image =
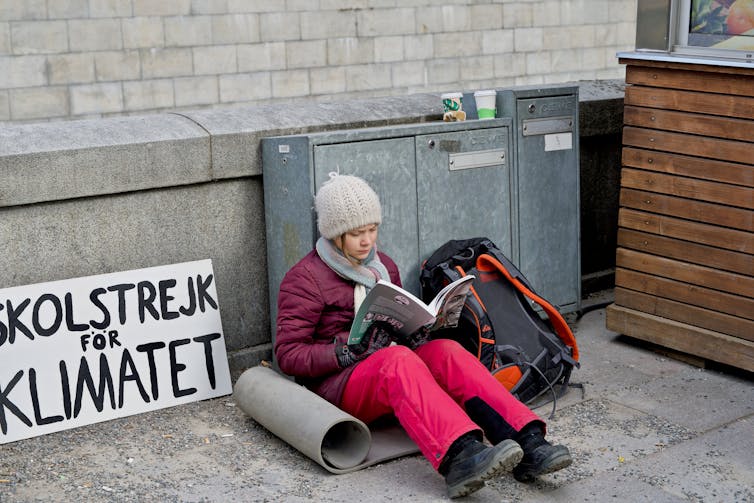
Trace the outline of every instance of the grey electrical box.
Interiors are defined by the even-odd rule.
[[[497,90],[497,114],[512,119],[513,135],[512,163],[514,203],[512,207],[513,228],[512,259],[539,294],[565,312],[579,310],[581,289],[580,266],[579,129],[578,125],[579,109],[578,86],[554,86],[545,88],[525,87]]]
[[[318,236],[312,196],[332,172],[357,175],[365,179],[380,196],[383,214],[377,246],[397,262],[405,288],[418,295],[420,290],[418,276],[421,262],[447,240],[486,236],[493,240],[506,254],[511,254],[513,241],[512,198],[513,175],[509,156],[512,146],[510,118],[450,123],[440,122],[267,138],[262,140],[263,170],[270,305],[273,324],[276,316],[279,284],[287,270],[312,249]]]

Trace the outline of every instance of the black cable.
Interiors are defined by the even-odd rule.
[[[552,384],[538,367],[530,362],[526,361],[520,362],[523,363],[536,371],[541,377],[547,385],[547,389],[549,389],[553,396],[552,401],[553,405],[552,410],[547,419],[553,419],[556,409],[557,403],[557,394]],[[542,392],[540,394],[536,396],[541,396]]]
[[[578,320],[582,317],[587,313],[596,310],[604,308],[612,304],[615,301],[606,301],[600,303],[594,304],[583,308],[576,311],[577,315],[576,319]]]

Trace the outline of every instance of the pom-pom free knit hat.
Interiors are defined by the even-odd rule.
[[[330,179],[323,184],[315,196],[315,207],[319,232],[324,237],[331,240],[351,230],[362,226],[381,223],[381,207],[378,196],[370,186],[361,178],[350,175],[339,175],[335,173],[330,173]]]

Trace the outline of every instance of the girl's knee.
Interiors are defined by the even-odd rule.
[[[423,364],[416,354],[407,347],[398,345],[393,345],[379,350],[375,355],[379,354],[382,360],[381,366],[399,366]]]
[[[418,355],[408,348],[404,346],[391,346],[380,350],[369,358],[373,358],[379,355],[381,358],[373,363],[377,364],[375,370],[384,380],[389,381],[396,379],[400,382],[421,381],[427,378],[431,379],[431,373],[426,363]]]
[[[470,354],[461,344],[454,340],[448,339],[434,339],[418,349],[434,355],[442,355],[448,357],[454,357],[458,355],[465,357]]]
[[[444,351],[450,352],[465,351],[461,344],[454,340],[450,339],[436,339],[427,344],[432,344],[436,347]]]
[[[416,350],[422,359],[431,367],[438,365],[449,365],[465,367],[473,366],[473,361],[477,361],[476,356],[472,354],[456,341],[449,339],[437,339],[427,343]]]

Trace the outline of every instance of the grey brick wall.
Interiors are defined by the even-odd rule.
[[[20,122],[91,117],[284,101],[332,101],[342,99],[585,80],[623,78],[624,71],[614,54],[633,49],[637,0],[274,0],[1,0],[0,5],[0,122]]]

